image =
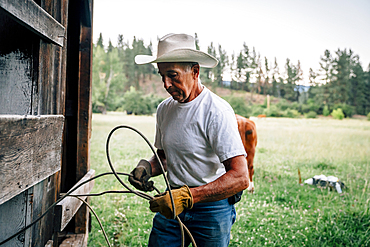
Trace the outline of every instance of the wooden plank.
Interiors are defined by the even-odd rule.
[[[45,247],[53,247],[53,240],[48,240],[48,241],[45,245]]]
[[[83,203],[79,199],[72,197],[67,197],[57,204],[54,211],[55,217],[55,226],[54,231],[63,231],[64,229],[76,213]],[[89,194],[92,189],[94,185],[94,179],[79,188],[71,194],[73,195],[84,194]],[[71,190],[76,187],[83,182],[91,178],[95,175],[95,170],[91,170],[74,186],[73,186]],[[81,199],[85,200],[86,196],[81,197]]]
[[[5,115],[0,115],[0,176],[2,180],[0,184],[0,204],[1,204],[60,170],[61,160],[61,151],[62,135],[64,119],[63,115],[31,116]]]
[[[34,191],[34,187],[32,187],[26,191],[27,196],[26,201],[26,207],[25,222],[25,226],[26,226],[32,223],[32,210]],[[32,229],[28,229],[25,233],[25,246],[32,246]]]
[[[34,221],[50,207],[57,199],[57,195],[58,177],[59,172],[55,173],[57,174],[52,175],[46,179],[37,184],[33,186],[33,200],[32,207],[30,207],[32,214],[32,222]],[[43,246],[48,240],[52,238],[53,233],[53,229],[51,226],[54,219],[54,214],[52,209],[45,216],[32,227],[32,246]]]
[[[87,234],[67,234],[65,237],[65,238],[61,244],[60,243],[59,247],[79,247],[86,246],[87,242]]]
[[[49,41],[53,43],[62,47],[64,42],[65,32],[65,28],[48,13],[42,8],[33,1],[15,0],[0,0],[0,7],[7,11],[17,21],[24,26]]]

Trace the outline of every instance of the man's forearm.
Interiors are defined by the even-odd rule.
[[[219,178],[212,182],[205,185],[190,189],[192,194],[194,203],[203,202],[208,202],[221,200],[229,197],[245,189],[249,186],[249,179],[247,165],[246,160],[244,156],[238,156],[224,162],[227,172]]]
[[[152,177],[157,176],[161,174],[162,174],[162,170],[158,161],[155,155],[154,155],[148,160],[151,164],[152,170]],[[159,158],[160,158],[163,165],[164,170],[165,170],[166,172],[167,168],[166,158],[163,150],[158,150],[157,153]]]

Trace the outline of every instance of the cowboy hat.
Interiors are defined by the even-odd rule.
[[[135,56],[135,62],[138,64],[159,63],[162,62],[198,62],[201,67],[214,68],[218,64],[218,60],[212,56],[208,54],[195,49],[195,40],[192,36],[185,34],[171,34],[166,35],[159,40],[158,45],[157,56],[141,55]]]

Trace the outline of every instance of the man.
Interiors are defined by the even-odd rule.
[[[157,63],[158,72],[161,76],[166,90],[172,97],[165,100],[158,106],[157,115],[155,146],[166,171],[173,195],[176,213],[191,232],[198,246],[215,246],[220,247],[229,245],[231,227],[235,220],[234,195],[248,187],[249,183],[246,155],[238,130],[235,115],[229,104],[202,85],[198,79],[200,67],[214,68],[218,62],[214,57],[195,49],[195,42],[193,37],[185,34],[168,34],[159,40],[157,56],[138,55],[134,58],[137,64]],[[181,246],[180,229],[178,223],[174,218],[170,196],[168,191],[155,197],[150,203],[150,209],[154,212],[158,212],[154,218],[153,225],[149,240],[149,246]],[[142,159],[135,169],[131,172],[130,183],[138,189],[145,191],[153,191],[153,182],[147,180],[162,173],[157,158],[154,156],[147,161]],[[189,244],[188,238],[185,244]]]

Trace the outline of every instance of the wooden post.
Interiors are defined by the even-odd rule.
[[[79,92],[78,111],[78,120],[77,157],[76,178],[79,179],[85,175],[90,169],[90,162],[89,158],[91,130],[91,97],[92,53],[92,28],[83,26],[81,27],[80,44],[80,62],[79,83],[78,94]],[[84,204],[76,215],[75,222],[75,233],[87,233],[88,227],[88,215],[89,211]]]

